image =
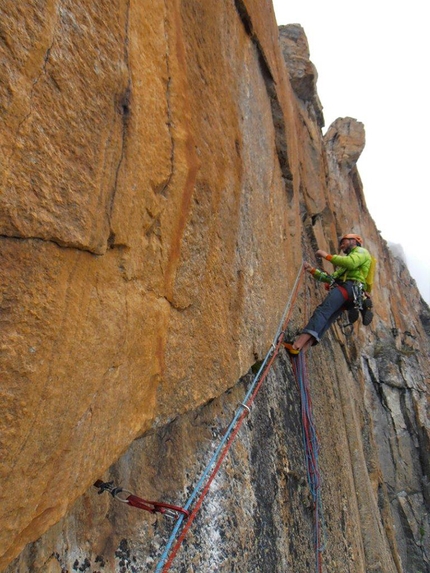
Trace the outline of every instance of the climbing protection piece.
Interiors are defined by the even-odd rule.
[[[364,326],[368,326],[372,321],[373,317],[373,311],[371,310],[373,307],[373,303],[371,299],[370,298],[366,298],[363,302],[362,309],[360,310],[362,317],[362,321]]]
[[[95,487],[99,489],[98,494],[108,491],[115,499],[126,504],[149,512],[153,514],[160,513],[169,518],[178,519],[180,515],[187,517],[189,516],[189,512],[181,507],[169,504],[158,502],[145,500],[120,487],[115,487],[113,482],[102,482],[101,480],[97,480],[94,484]]]

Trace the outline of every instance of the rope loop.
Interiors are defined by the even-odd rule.
[[[324,551],[326,543],[326,535],[321,492],[321,477],[319,469],[319,453],[320,449],[318,437],[314,420],[310,388],[305,359],[305,354],[302,352],[297,355],[290,357],[294,373],[300,394],[302,422],[302,435],[307,475],[307,480],[314,504],[314,530],[315,562],[316,572],[321,573],[322,569],[322,552]]]

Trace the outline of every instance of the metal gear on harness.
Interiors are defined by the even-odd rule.
[[[358,319],[363,306],[363,298],[364,294],[363,289],[361,283],[357,283],[352,286],[353,298],[353,306],[348,309],[348,317],[349,323],[347,326],[354,324]]]
[[[373,303],[370,297],[366,297],[363,302],[361,312],[362,318],[362,322],[364,326],[367,326],[372,322],[373,318],[373,313],[372,309],[373,307]]]
[[[357,283],[352,287],[353,295],[353,306],[347,310],[348,318],[348,323],[342,326],[345,328],[353,325],[359,318],[361,313],[362,319],[363,326],[368,326],[372,322],[373,316],[373,303],[371,299],[364,291],[363,285],[361,283]]]

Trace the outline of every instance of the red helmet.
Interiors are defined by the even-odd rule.
[[[342,236],[339,242],[339,244],[345,239],[353,239],[357,242],[359,246],[362,246],[363,244],[363,240],[359,235],[355,234],[346,234]]]

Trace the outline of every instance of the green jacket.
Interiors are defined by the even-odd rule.
[[[311,271],[315,279],[326,283],[330,283],[334,280],[339,280],[344,282],[350,280],[361,282],[364,287],[366,286],[366,279],[368,275],[371,264],[371,255],[364,247],[355,246],[348,255],[328,255],[327,259],[335,266],[335,272],[331,275],[315,268]]]

